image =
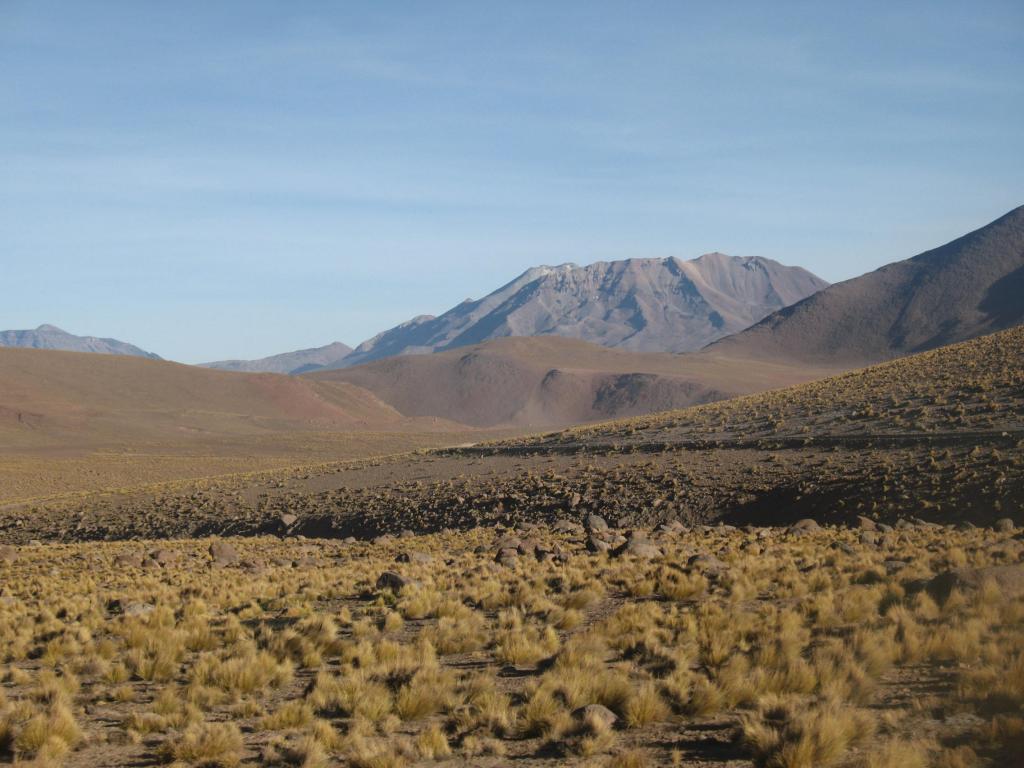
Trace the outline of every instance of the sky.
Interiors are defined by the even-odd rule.
[[[55,324],[75,333],[115,337],[182,362],[257,357],[341,340],[352,345],[417,314],[438,314],[468,297],[479,298],[534,265],[669,256],[692,258],[709,251],[766,256],[837,282],[939,245],[1024,204],[1024,2],[1012,1],[891,3],[491,2],[186,2],[0,0],[0,329]]]

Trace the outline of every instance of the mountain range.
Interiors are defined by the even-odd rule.
[[[161,359],[158,355],[143,350],[136,346],[116,339],[74,335],[52,325],[45,324],[33,329],[0,331],[0,347],[9,347],[69,351],[136,356],[157,360]]]
[[[227,378],[201,378],[197,368],[142,360],[130,367],[108,357],[0,349],[0,383],[7,374],[7,390],[0,389],[0,421],[16,432],[62,422],[49,414],[58,402],[67,403],[64,418],[83,424],[119,404],[102,400],[100,393],[122,391],[126,376],[149,382],[131,396],[141,404],[150,390],[156,403],[167,402],[164,423],[175,431],[200,428],[196,415],[206,410],[231,413],[232,430],[272,430],[275,423],[303,423],[302,429],[336,429],[343,424],[365,429],[398,425],[405,419],[439,419],[457,426],[539,428],[663,410],[784,386],[1005,329],[1024,322],[1024,206],[950,243],[847,281],[813,291],[822,283],[805,271],[782,267],[763,259],[739,259],[712,254],[693,261],[641,260],[533,269],[482,300],[464,303],[438,318],[414,320],[350,351],[341,343],[257,363],[269,370],[308,371],[287,385],[268,374],[212,372]],[[117,350],[121,361],[150,354],[120,342],[79,337],[45,326],[34,332],[8,332],[0,336],[8,345],[41,347],[74,344],[77,349]],[[674,351],[745,322],[771,303],[789,302],[750,327],[687,353]],[[257,423],[230,404],[234,385],[264,410]],[[297,419],[289,403],[309,403],[309,420]],[[92,376],[97,399],[77,395]],[[659,338],[664,352],[635,351]],[[756,304],[743,316],[737,295]],[[53,388],[55,394],[41,399],[28,394]],[[116,417],[131,421],[131,409]],[[578,333],[592,339],[563,338]],[[108,362],[87,363],[86,356]]]
[[[479,300],[467,300],[439,316],[421,315],[379,334],[342,354],[344,345],[336,345],[249,361],[219,361],[204,366],[232,370],[292,373],[348,367],[393,356],[439,352],[504,337],[555,335],[633,351],[678,353],[696,350],[712,341],[745,328],[772,312],[825,288],[828,284],[806,270],[759,257],[734,257],[712,252],[687,262],[677,258],[623,260],[582,265],[536,266]]]
[[[245,372],[266,372],[288,374],[298,374],[318,369],[337,367],[352,352],[352,348],[340,342],[334,342],[324,346],[275,355],[261,359],[249,360],[227,360],[201,364],[202,367]]]

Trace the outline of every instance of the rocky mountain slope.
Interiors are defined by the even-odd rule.
[[[7,347],[69,351],[136,356],[157,360],[162,359],[157,355],[143,350],[131,344],[114,339],[74,335],[52,325],[45,324],[33,329],[0,331],[0,347]]]
[[[981,228],[937,248],[830,287],[769,316],[751,328],[712,345],[709,350],[733,356],[811,362],[852,366],[895,358],[1009,328],[1024,322],[1024,205]]]
[[[761,257],[732,257],[714,252],[689,261],[672,258],[601,262],[582,267],[573,264],[535,267],[481,300],[467,300],[439,317],[419,316],[360,344],[340,365],[349,366],[391,356],[445,351],[501,337],[555,335],[633,351],[683,352],[697,349],[712,341],[750,326],[771,312],[798,301],[826,287],[827,283],[801,268],[785,266]]]

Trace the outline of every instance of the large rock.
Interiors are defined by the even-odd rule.
[[[393,592],[398,593],[404,588],[415,584],[415,581],[393,571],[385,571],[378,578],[376,584],[377,589],[389,589]]]
[[[630,556],[647,559],[651,559],[661,557],[663,553],[659,547],[651,541],[644,535],[638,533],[634,533],[627,538],[625,542],[615,549],[613,553],[616,556]]]
[[[230,543],[220,540],[213,541],[209,548],[209,553],[215,565],[223,566],[232,564],[237,562],[239,558],[237,551]]]
[[[1014,598],[1024,595],[1024,564],[1018,564],[949,571],[939,574],[928,582],[927,589],[938,601],[945,601],[954,589],[965,592],[978,590],[989,580],[995,583],[1003,595],[1008,598]]]
[[[601,516],[594,514],[588,514],[585,520],[585,525],[588,531],[597,532],[607,530],[609,527],[607,521]]]
[[[790,533],[803,534],[820,530],[821,526],[814,519],[806,518],[793,523],[789,528]]]
[[[993,528],[998,532],[1009,533],[1014,531],[1016,527],[1014,521],[1009,518],[1001,518],[993,523]]]
[[[572,714],[575,719],[585,724],[598,729],[611,729],[618,720],[617,715],[606,707],[600,704],[590,704],[574,710]]]
[[[557,533],[574,534],[578,534],[582,533],[582,527],[577,523],[573,521],[565,519],[560,519],[551,526],[551,531]]]

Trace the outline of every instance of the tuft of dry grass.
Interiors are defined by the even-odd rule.
[[[241,762],[243,746],[242,734],[237,725],[233,723],[214,723],[206,722],[192,725],[179,735],[166,741],[161,749],[161,753],[170,760],[198,766],[216,766],[220,768],[232,768]]]

